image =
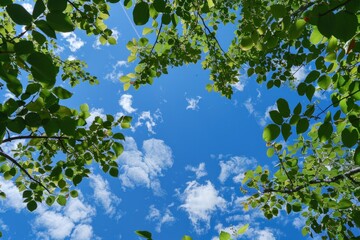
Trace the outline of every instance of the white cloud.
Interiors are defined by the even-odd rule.
[[[77,57],[73,55],[69,55],[67,59],[67,60],[72,61],[77,59]]]
[[[92,227],[87,223],[91,223],[92,218],[95,214],[95,209],[89,205],[85,203],[82,195],[80,191],[78,198],[70,198],[65,208],[60,207],[56,205],[52,207],[48,207],[44,205],[40,205],[36,211],[37,215],[32,225],[33,230],[39,239],[63,239],[71,236],[72,239],[92,239],[93,237]]]
[[[199,108],[199,106],[198,105],[201,98],[202,97],[198,96],[194,98],[186,98],[187,103],[188,101],[188,107],[187,105],[186,110],[198,110]]]
[[[161,210],[156,209],[154,205],[151,205],[149,209],[149,213],[146,218],[148,220],[156,222],[157,224],[155,229],[157,232],[161,232],[161,228],[163,224],[169,224],[175,221],[175,219],[169,208],[168,207],[162,215],[160,211]]]
[[[202,185],[195,181],[187,182],[187,186],[183,193],[179,195],[181,199],[184,203],[179,207],[185,210],[188,214],[189,218],[198,234],[208,230],[210,226],[211,215],[218,209],[224,209],[226,206],[226,201],[220,196],[218,191],[215,188],[210,181],[207,181],[206,184]]]
[[[269,115],[269,111],[277,109],[276,104],[272,105],[267,107],[264,114],[260,114],[257,110],[256,112],[254,105],[257,104],[253,102],[252,98],[248,98],[243,104],[249,113],[249,114],[254,116],[258,124],[263,127],[268,123],[266,122],[270,119]]]
[[[96,202],[100,203],[105,210],[105,213],[111,216],[115,216],[113,215],[116,214],[117,210],[117,206],[121,201],[121,199],[119,198],[111,192],[108,181],[102,178],[101,175],[94,174],[90,176],[90,185],[93,189],[94,193],[93,195],[96,201]]]
[[[127,67],[127,61],[119,60],[116,64],[111,67],[113,68],[112,71],[110,73],[106,74],[105,79],[112,80],[110,81],[115,82],[119,81],[120,77],[123,76],[123,72],[121,70],[122,67]]]
[[[80,49],[80,48],[84,46],[85,42],[80,38],[73,32],[68,32],[70,33],[61,33],[62,37],[69,43],[69,48],[71,52],[75,52]]]
[[[134,131],[139,127],[145,124],[149,133],[155,134],[155,132],[153,129],[157,124],[156,125],[156,121],[162,121],[162,115],[159,109],[157,109],[152,115],[150,111],[143,111],[139,116],[136,123],[132,126],[132,130]]]
[[[205,163],[203,162],[201,163],[200,163],[198,167],[195,167],[188,165],[185,167],[185,170],[194,172],[196,176],[196,179],[200,179],[202,177],[207,175],[207,173],[205,169]]]
[[[236,89],[236,90],[241,92],[244,91],[245,85],[246,87],[247,82],[245,77],[247,76],[245,74],[239,75],[238,80],[240,81],[236,82],[238,83],[232,84],[232,87]]]
[[[303,217],[296,217],[293,221],[293,225],[295,228],[300,229],[305,226],[306,222],[306,219]]]
[[[221,224],[216,224],[215,228],[219,233],[222,231],[227,232],[232,235],[232,239],[243,239],[266,240],[274,240],[276,239],[275,234],[278,234],[278,230],[271,228],[266,227],[262,229],[258,222],[254,222],[254,219],[249,219],[248,221],[250,222],[250,226],[247,230],[243,235],[238,235],[236,234],[237,230],[245,224],[245,223],[241,223],[234,226],[229,227],[225,227]],[[219,238],[214,236],[213,240],[218,240]]]
[[[129,94],[124,94],[120,97],[119,104],[127,113],[132,113],[136,111],[138,109],[133,108],[132,105],[132,100],[133,96]]]
[[[0,177],[0,181],[1,191],[2,191],[6,194],[6,198],[1,200],[0,201],[2,205],[2,210],[6,210],[8,208],[13,208],[16,212],[20,212],[26,206],[23,202],[22,194],[19,191],[12,181],[8,181],[6,180],[1,176]]]
[[[142,186],[153,189],[154,194],[161,195],[162,193],[160,183],[158,178],[163,175],[162,172],[168,168],[172,167],[173,163],[172,151],[171,151],[170,147],[165,144],[164,141],[152,138],[143,142],[142,151],[138,150],[135,140],[131,137],[127,137],[124,146],[125,150],[119,159],[121,168],[120,177],[123,188],[133,188],[137,186]]]
[[[7,89],[6,90],[4,96],[5,100],[4,98],[4,102],[9,99],[12,98],[12,99],[16,99],[16,96]]]
[[[244,105],[247,110],[250,114],[253,114],[254,112],[254,105],[251,98],[249,98],[245,101]]]
[[[234,176],[232,178],[235,183],[239,183],[243,180],[244,176],[244,173],[250,168],[256,165],[257,162],[256,159],[239,156],[235,156],[228,159],[230,160],[224,161],[220,161],[219,165],[220,165],[221,170],[220,174],[218,178],[219,179],[221,183],[224,183],[230,176]]]
[[[73,232],[71,236],[71,239],[78,240],[88,240],[93,238],[93,230],[91,225],[85,224],[80,224],[78,225],[77,225]]]

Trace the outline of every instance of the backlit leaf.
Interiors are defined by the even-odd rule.
[[[274,140],[279,136],[280,132],[280,127],[278,125],[272,124],[268,124],[263,131],[263,138],[266,142],[270,142]]]

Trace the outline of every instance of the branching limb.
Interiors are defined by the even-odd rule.
[[[150,52],[150,56],[151,55],[158,41],[159,36],[161,33],[162,28],[163,24],[162,22],[161,22],[158,34],[157,33],[156,39]]]
[[[360,93],[360,89],[356,91],[334,102],[328,106],[322,111],[313,118],[318,119],[320,118],[318,117],[331,107],[335,105],[336,104],[340,103],[341,101],[350,97],[358,93],[359,91]]]
[[[37,136],[27,135],[29,136],[24,136],[8,137],[8,138],[3,140],[1,143],[10,142],[15,140],[24,139],[51,139],[58,140],[69,139],[68,137],[62,136],[50,136],[52,137],[46,136]]]
[[[211,35],[211,36],[215,41],[219,48],[227,58],[236,64],[237,64],[233,59],[228,56],[227,52],[224,51],[220,44],[218,40],[214,35],[213,33],[206,24],[204,19],[201,15],[201,14],[197,13],[199,14],[197,14],[199,18],[200,18],[203,25],[205,29],[205,34],[206,36]]]
[[[50,193],[49,189],[45,186],[38,180],[31,176],[27,170],[23,167],[13,158],[7,154],[1,151],[0,152],[0,156],[2,156],[9,160],[10,161],[15,165],[23,172],[33,181],[40,185],[41,186],[49,193]]]
[[[297,186],[296,188],[290,189],[284,188],[286,189],[274,189],[270,188],[264,189],[263,193],[268,193],[272,192],[279,193],[291,194],[299,191],[309,186],[310,185],[314,185],[323,183],[327,183],[327,184],[331,183],[336,182],[343,179],[348,178],[351,180],[353,175],[360,173],[360,166],[349,171],[331,178],[319,179],[314,179],[305,184]]]

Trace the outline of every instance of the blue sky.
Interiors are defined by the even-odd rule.
[[[124,92],[119,77],[132,71],[135,65],[126,63],[128,54],[125,43],[137,35],[120,6],[115,5],[107,25],[114,30],[114,36],[119,40],[116,46],[103,46],[99,44],[96,37],[88,37],[82,32],[58,34],[59,54],[64,58],[85,60],[89,66],[88,70],[99,78],[100,84],[94,87],[84,83],[72,89],[66,82],[63,86],[75,93],[72,99],[63,103],[75,108],[87,102],[91,110],[92,118],[106,114],[133,116],[132,128],[123,132],[126,136],[125,151],[118,161],[121,169],[119,178],[114,178],[101,172],[97,165],[93,166],[93,175],[78,186],[81,193],[78,198],[70,200],[66,207],[54,206],[50,208],[42,204],[33,214],[28,212],[19,193],[13,183],[0,178],[1,189],[8,195],[7,199],[0,202],[0,226],[6,239],[138,239],[134,233],[137,229],[152,231],[155,239],[159,240],[172,239],[180,239],[185,234],[191,235],[194,239],[215,240],[221,230],[230,232],[246,223],[250,224],[249,230],[239,239],[302,239],[301,231],[304,221],[299,215],[287,215],[284,210],[277,218],[267,221],[258,210],[243,211],[241,204],[247,197],[239,191],[244,171],[255,168],[258,164],[274,169],[274,159],[267,158],[265,143],[262,139],[262,129],[270,120],[267,112],[276,108],[275,103],[278,97],[287,98],[293,108],[299,100],[296,93],[285,87],[268,91],[265,85],[258,85],[254,79],[248,79],[240,73],[240,82],[234,87],[234,96],[230,101],[216,93],[205,91],[205,85],[209,83],[207,71],[202,70],[200,65],[191,65],[169,70],[169,74],[157,79],[152,86],[145,86],[136,91],[134,89]],[[301,68],[295,75],[298,80],[302,80],[309,69]],[[3,91],[1,96],[3,101],[11,95]],[[317,94],[317,98],[326,101],[325,96]],[[23,5],[31,11],[31,4],[27,3]],[[9,144],[5,147],[9,150],[14,146]],[[141,27],[137,32],[141,35]],[[232,36],[230,31],[225,34]]]

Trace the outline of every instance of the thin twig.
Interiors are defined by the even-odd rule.
[[[350,1],[352,0],[348,0],[340,4],[339,5],[332,8],[321,14],[319,14],[319,16],[323,16],[329,13],[330,12],[331,12],[345,5]]]
[[[154,43],[150,52],[150,56],[151,55],[158,41],[159,36],[161,33],[162,28],[163,24],[162,21],[161,23],[158,34],[157,35]]]
[[[83,13],[74,3],[69,0],[66,1],[75,8],[78,12]]]
[[[218,40],[214,35],[213,33],[206,24],[204,19],[198,12],[197,14],[198,16],[201,20],[204,27],[206,31],[205,30],[205,35],[211,35],[211,36],[216,42],[219,48],[227,58],[236,64],[238,63],[236,62],[232,59],[232,58],[228,56],[227,52],[224,51],[220,44]],[[207,30],[208,34],[206,32]]]
[[[38,180],[31,176],[27,170],[23,167],[13,158],[5,153],[1,151],[0,152],[0,156],[2,156],[9,160],[14,164],[23,172],[33,181],[40,185],[41,186],[49,193],[50,193],[49,189],[45,186]]]
[[[359,92],[360,92],[360,89],[352,93],[345,97],[341,98],[328,106],[313,118],[318,119],[321,114],[322,114],[331,107],[335,105],[336,104],[340,103],[341,101],[350,97],[354,95]]]
[[[297,188],[290,189],[284,188],[286,189],[278,189],[280,190],[270,188],[266,189],[263,190],[264,193],[274,192],[281,193],[291,194],[299,191],[305,188],[310,185],[325,183],[331,183],[336,182],[345,178],[349,178],[350,179],[352,175],[354,175],[358,173],[360,173],[360,166],[349,171],[331,178],[320,179],[316,179],[312,180],[307,183],[296,187]]]
[[[52,137],[46,136],[34,136],[31,135],[27,136],[22,136],[10,137],[6,139],[5,139],[0,143],[10,142],[15,140],[24,139],[53,139],[58,140],[69,139],[68,137],[58,136],[50,136]]]

